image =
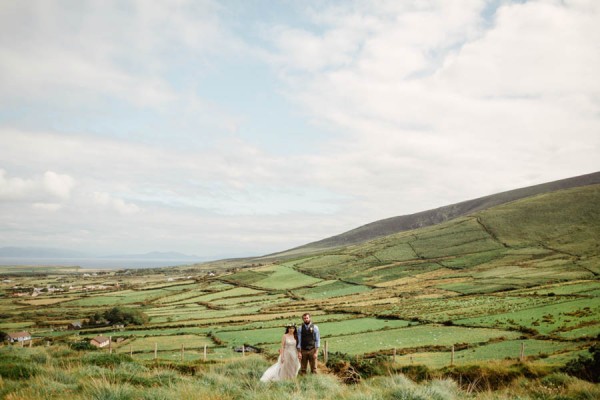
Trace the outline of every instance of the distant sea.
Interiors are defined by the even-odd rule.
[[[151,268],[176,266],[193,264],[197,262],[202,262],[202,260],[194,261],[196,260],[159,259],[111,258],[37,258],[15,257],[0,257],[0,266],[78,266],[82,268],[97,269],[146,268]]]

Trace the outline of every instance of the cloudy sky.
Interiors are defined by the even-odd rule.
[[[60,247],[103,254],[175,251],[211,258],[267,254],[337,234],[379,219],[417,212],[507,190],[598,171],[600,163],[600,4],[595,0],[506,1],[502,0],[328,1],[257,0],[83,1],[21,0],[0,2],[0,246]]]

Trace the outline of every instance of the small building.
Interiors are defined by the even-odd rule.
[[[234,350],[235,352],[239,352],[240,353],[245,352],[260,353],[261,351],[262,350],[258,348],[253,346],[248,345],[244,345],[244,346],[235,347]]]
[[[22,332],[10,333],[8,334],[8,338],[9,342],[13,343],[18,342],[22,342],[27,341],[32,339],[31,335],[29,332],[23,331]]]
[[[68,330],[78,330],[82,329],[82,322],[80,321],[74,321],[68,325]]]
[[[102,336],[98,336],[92,339],[91,338],[90,344],[99,348],[102,348],[108,346],[110,342],[110,339],[106,337]]]

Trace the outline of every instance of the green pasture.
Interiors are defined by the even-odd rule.
[[[301,317],[302,312],[300,312],[293,317],[285,318],[281,318],[277,315],[273,315],[278,319],[271,319],[262,321],[233,324],[226,325],[215,328],[219,332],[250,330],[261,330],[267,328],[279,328],[283,333],[286,326],[292,324],[299,326],[302,322]],[[342,313],[344,314],[313,314],[313,321],[320,326],[324,323],[327,322],[339,321],[356,318],[356,315]]]
[[[262,307],[254,305],[247,307],[237,307],[233,309],[213,310],[206,310],[203,314],[202,320],[204,320],[209,324],[211,319],[229,317],[258,314]]]
[[[448,298],[418,299],[411,298],[401,299],[397,306],[386,306],[382,311],[376,310],[379,315],[394,315],[406,319],[423,319],[436,322],[453,321],[469,317],[490,316],[506,313],[512,313],[522,310],[526,310],[541,306],[556,304],[566,300],[556,297],[541,296],[535,297],[484,295],[470,295]],[[493,324],[482,324],[482,326],[493,326]]]
[[[291,300],[282,294],[268,294],[266,295],[255,295],[238,297],[228,298],[217,300],[212,301],[211,304],[222,306],[243,305],[247,306],[256,303],[262,304],[266,306],[274,305],[282,302],[283,301],[289,301]]]
[[[600,296],[600,281],[586,281],[564,282],[564,283],[548,285],[543,287],[538,287],[516,291],[513,293],[528,295],[547,295],[551,294],[558,295],[571,295]]]
[[[269,272],[258,271],[254,269],[244,269],[246,270],[239,271],[226,277],[227,280],[235,284],[246,285],[252,285],[261,280],[265,279],[269,276]]]
[[[355,280],[360,277],[362,282],[374,285],[385,282],[417,275],[437,270],[442,267],[436,263],[430,263],[418,262],[416,263],[409,263],[397,265],[379,266],[374,267],[354,273],[351,277]]]
[[[552,260],[550,263],[544,266],[540,260],[533,266],[504,266],[479,272],[472,275],[475,278],[503,278],[514,282],[521,285],[525,284],[530,285],[534,284],[539,285],[561,281],[587,279],[593,278],[593,274],[586,269],[577,266],[569,260]]]
[[[318,323],[318,318],[313,318],[313,320],[319,328],[322,339],[329,336],[350,335],[365,332],[377,331],[393,329],[408,326],[411,322],[398,320],[384,320],[372,318],[360,318],[331,322]],[[267,343],[268,344],[278,343],[285,332],[285,327],[276,327],[278,328],[255,329],[245,329],[237,331],[230,330],[224,331],[216,330],[216,336],[230,344],[254,344],[258,345]],[[297,326],[301,325],[297,322]]]
[[[450,346],[457,343],[483,343],[493,339],[503,338],[508,339],[516,339],[520,333],[493,329],[479,328],[450,327],[431,325],[419,325],[410,327],[359,333],[351,335],[335,336],[330,337],[323,335],[321,341],[328,340],[329,352],[341,352],[354,355],[375,352],[382,350],[422,348],[432,346]]]
[[[590,205],[600,204],[600,185],[592,185],[534,196],[517,202],[509,203],[478,213],[481,220],[488,226],[492,226],[497,236],[504,242],[514,247],[544,243],[549,247],[558,251],[581,256],[598,256],[598,250],[596,246],[598,239],[598,226],[600,226],[600,213],[597,208],[590,208]]]
[[[150,284],[144,287],[146,289],[160,289],[185,290],[192,289],[196,284],[195,280],[179,280],[170,282],[169,281],[156,283],[154,284]]]
[[[274,289],[278,290],[289,289],[313,285],[321,281],[321,279],[315,278],[297,271],[291,267],[286,265],[272,265],[274,266],[262,267],[258,270],[268,274],[265,278],[254,282],[254,285],[260,287],[267,289]]]
[[[113,343],[114,348],[119,349],[119,352],[129,352],[130,350],[134,352],[154,352],[156,346],[158,351],[165,351],[180,350],[183,344],[184,349],[196,349],[203,348],[205,346],[212,346],[215,344],[207,337],[202,335],[181,334],[183,335],[175,335],[171,336],[165,335],[149,337],[139,337],[119,343]]]
[[[0,330],[4,330],[7,331],[12,330],[21,330],[29,328],[35,325],[35,323],[33,322],[1,322],[0,325]]]
[[[596,256],[586,257],[588,258],[578,260],[577,264],[581,266],[582,267],[586,268],[597,276],[600,275],[600,258],[597,254]]]
[[[597,321],[600,314],[600,297],[582,299],[557,301],[555,304],[545,305],[498,314],[488,314],[480,317],[468,318],[453,321],[459,325],[496,327],[501,328],[513,328],[521,326],[534,329],[543,334],[548,334],[563,331],[567,331],[571,328],[585,322],[592,322]]]
[[[166,328],[160,328],[152,327],[137,329],[127,329],[90,333],[84,333],[80,335],[81,337],[92,338],[101,335],[106,337],[110,336],[117,337],[149,337],[166,336],[189,335],[204,335],[211,329],[207,328],[202,328],[194,326],[190,326],[188,327]],[[65,331],[72,334],[74,332]]]
[[[207,292],[197,289],[193,289],[191,290],[187,290],[181,291],[177,293],[160,298],[154,301],[155,304],[165,304],[178,303],[207,294]]]
[[[355,256],[346,254],[337,254],[333,255],[324,255],[296,261],[293,262],[294,267],[301,271],[305,271],[317,276],[324,277],[338,275],[339,272],[343,271],[347,264],[357,259]]]
[[[417,257],[415,253],[408,243],[402,243],[398,244],[394,244],[377,251],[373,255],[382,262],[403,261],[416,259]]]
[[[196,309],[192,309],[184,310],[176,312],[155,314],[150,314],[152,323],[175,322],[190,320],[201,320],[207,315],[206,312],[207,309],[203,307],[199,307]]]
[[[485,252],[502,249],[502,245],[494,240],[478,223],[475,218],[469,218],[441,226],[437,229],[421,234],[416,234],[416,240],[410,242],[419,256],[429,258],[444,257],[468,253]]]
[[[306,299],[324,299],[329,298],[349,295],[371,291],[369,287],[362,285],[352,284],[336,280],[326,280],[328,281],[323,281],[314,287],[294,290],[293,293]]]
[[[514,284],[504,282],[500,282],[496,279],[491,279],[489,280],[483,279],[474,280],[465,282],[453,283],[438,285],[435,287],[445,290],[452,291],[463,294],[485,294],[494,293],[494,292],[511,290],[517,288],[518,286]]]
[[[193,301],[210,302],[214,300],[226,298],[231,297],[239,297],[249,295],[260,294],[264,293],[264,291],[243,287],[235,287],[230,289],[214,292],[204,295],[185,300],[186,301],[178,303],[182,304]]]
[[[468,269],[480,265],[489,263],[497,260],[503,258],[507,251],[507,249],[499,248],[488,251],[485,251],[455,255],[451,257],[447,257],[439,261],[440,264],[449,268],[456,269]]]
[[[161,297],[172,294],[172,292],[166,289],[154,289],[152,290],[129,290],[113,291],[106,293],[94,293],[76,300],[69,302],[69,306],[89,307],[94,306],[110,306],[132,304],[150,302]]]
[[[227,347],[207,347],[207,360],[212,361],[227,361],[233,359],[241,358],[242,354],[238,353]],[[161,361],[181,361],[181,348],[178,349],[170,350],[159,350],[157,353],[157,359]],[[190,361],[194,362],[199,360],[203,360],[204,354],[202,349],[184,349],[184,361]],[[134,353],[132,357],[135,360],[140,360],[147,361],[154,360],[154,352],[152,349],[152,352]],[[118,351],[121,353],[128,354],[129,350],[126,346]]]
[[[553,354],[561,354],[569,350],[576,349],[579,345],[568,342],[562,342],[546,340],[538,340],[531,339],[527,340],[509,340],[485,344],[480,346],[471,346],[465,349],[455,351],[454,360],[455,365],[475,363],[485,361],[509,359],[520,359],[521,345],[524,345],[524,353],[525,357],[546,357]],[[441,368],[445,366],[449,366],[451,361],[451,351],[444,351],[442,352],[422,352],[412,353],[396,357],[396,361],[401,364],[422,364],[432,368]]]
[[[596,339],[600,337],[600,321],[589,321],[583,326],[579,327],[565,331],[561,332],[557,332],[556,335],[562,338],[573,340],[585,338],[586,339]]]

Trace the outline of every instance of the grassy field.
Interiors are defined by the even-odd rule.
[[[302,314],[310,311],[331,351],[356,356],[382,354],[391,359],[392,349],[398,350],[398,365],[423,364],[431,369],[448,366],[450,346],[456,345],[455,361],[457,365],[515,359],[523,342],[529,363],[545,368],[572,360],[600,336],[600,248],[597,241],[600,230],[600,188],[593,186],[525,199],[434,226],[384,237],[365,243],[309,255],[295,254],[295,258],[244,267],[237,260],[230,269],[224,261],[218,270],[208,265],[184,270],[100,271],[95,274],[73,269],[0,267],[0,332],[12,333],[27,329],[34,337],[33,348],[65,349],[71,343],[101,335],[112,336],[117,353],[134,353],[134,359],[142,362],[178,361],[183,343],[189,362],[201,362],[203,345],[208,345],[210,362],[224,363],[241,358],[233,349],[243,344],[254,345],[269,354],[275,353],[286,323],[300,324]],[[144,312],[150,320],[141,326],[129,325],[121,330],[108,325],[85,326],[81,332],[66,330],[70,321],[86,321],[94,314],[118,306]],[[3,373],[0,388],[6,394],[25,389]],[[154,343],[159,343],[158,360],[154,360]],[[12,352],[21,347],[9,346]]]

